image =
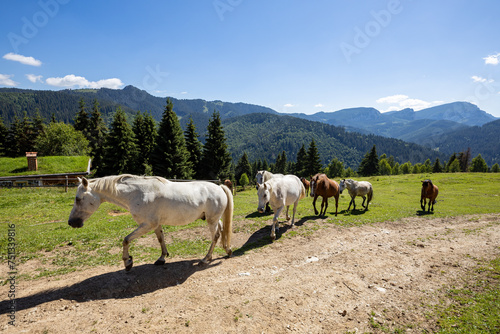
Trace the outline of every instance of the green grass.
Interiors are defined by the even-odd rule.
[[[113,265],[122,268],[121,253],[123,238],[137,227],[136,223],[125,210],[105,202],[85,224],[83,228],[75,229],[68,226],[67,219],[73,205],[75,190],[71,189],[68,193],[56,188],[30,188],[16,189],[0,188],[0,263],[7,267],[8,224],[15,224],[16,261],[18,265],[29,260],[37,260],[40,268],[31,273],[19,273],[18,279],[27,280],[50,276],[56,276],[98,265]],[[418,216],[422,219],[500,212],[500,174],[459,173],[455,174],[429,174],[369,177],[359,179],[371,181],[374,188],[374,197],[368,211],[361,210],[361,198],[356,199],[358,210],[346,212],[350,198],[346,192],[340,197],[338,217],[334,215],[335,208],[334,200],[330,198],[325,223],[314,214],[311,197],[301,200],[297,209],[296,222],[299,226],[284,233],[276,242],[313,233],[317,230],[333,224],[346,227]],[[476,283],[460,289],[449,289],[447,298],[452,301],[434,312],[444,333],[498,332],[500,315],[499,294],[500,258],[479,267],[475,273],[480,278],[469,280]],[[267,234],[273,216],[257,213],[257,193],[253,186],[243,191],[238,191],[234,198],[234,231],[252,234],[265,228]],[[170,255],[180,257],[204,257],[209,245],[207,228],[205,237],[175,237],[167,244]],[[422,213],[420,206],[420,181],[430,177],[439,188],[439,194],[433,213]],[[142,238],[154,238],[153,247],[135,241],[130,250],[136,263],[153,263],[160,254],[154,233],[150,233]],[[165,234],[205,226],[206,222],[199,220],[185,226],[164,226]],[[258,247],[266,247],[271,239],[267,236],[239,249],[232,249],[237,254]],[[216,254],[225,255],[224,251],[216,247]],[[283,227],[284,213],[279,219]],[[320,209],[321,199],[315,204]],[[6,277],[0,277],[1,282],[6,282]],[[478,233],[471,229],[465,233]]]
[[[436,312],[438,316],[441,329],[438,333],[444,334],[453,333],[500,333],[500,259],[498,258],[493,260],[479,265],[477,269],[471,275],[475,275],[465,287],[458,289],[448,289],[447,295],[451,302],[448,306],[436,306]]]
[[[108,203],[103,204],[81,229],[73,229],[66,223],[74,201],[74,189],[66,193],[62,189],[42,188],[15,189],[0,188],[0,245],[2,250],[6,249],[8,223],[15,224],[17,261],[21,263],[31,259],[37,259],[47,267],[43,275],[57,275],[65,271],[81,270],[88,266],[107,264],[121,265],[121,244],[124,237],[136,228],[137,224],[130,215],[111,215],[115,212],[126,211]],[[334,216],[334,200],[330,198],[326,224],[318,221],[313,209],[311,197],[300,200],[295,221],[301,227],[284,233],[278,242],[300,235],[307,235],[329,224],[348,226],[366,224],[382,221],[390,221],[421,215],[422,219],[473,214],[499,212],[500,174],[470,174],[405,175],[364,178],[374,185],[374,198],[368,211],[361,210],[361,198],[357,199],[357,211],[346,211],[350,198],[346,192],[340,197],[338,217]],[[257,195],[254,187],[249,187],[244,191],[239,191],[234,198],[234,231],[252,234],[264,228],[268,229],[273,216],[257,213]],[[181,257],[204,256],[209,245],[208,229],[204,238],[193,239],[187,238],[173,240],[167,247],[172,255]],[[440,190],[433,214],[422,213],[419,205],[421,180],[430,177]],[[131,252],[137,261],[153,262],[159,256],[159,247],[147,247],[133,242]],[[199,220],[185,226],[164,226],[165,234],[206,225],[204,221]],[[246,245],[247,249],[267,245],[271,240],[257,240],[258,245]],[[0,261],[5,262],[8,256],[5,252],[0,253]],[[284,217],[283,213],[279,221],[283,227]],[[150,233],[143,237],[155,238],[154,234]],[[321,203],[321,197],[316,204],[319,211]],[[215,248],[218,254],[225,254],[221,249]],[[241,248],[240,253],[247,250]]]
[[[85,156],[51,156],[45,157],[41,156],[37,158],[38,162],[38,171],[34,172],[27,169],[27,157],[11,158],[0,158],[0,176],[16,176],[21,175],[44,174],[69,173],[74,172],[82,172],[87,170],[89,157]]]

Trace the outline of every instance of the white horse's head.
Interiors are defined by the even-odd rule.
[[[256,175],[256,181],[258,185],[262,184],[263,182],[263,177],[264,171],[258,171]]]
[[[76,193],[74,205],[69,217],[68,222],[69,225],[75,228],[82,227],[85,220],[89,218],[98,208],[100,204],[100,199],[97,194],[92,192],[87,179],[83,177],[82,179],[78,178],[80,182]]]
[[[270,187],[268,183],[266,181],[266,183],[258,185],[258,200],[259,198],[258,209],[259,213],[263,213],[265,211],[265,207],[268,202],[269,202],[270,196]]]
[[[346,180],[344,179],[342,179],[339,184],[339,191],[341,195],[343,191],[346,187]]]

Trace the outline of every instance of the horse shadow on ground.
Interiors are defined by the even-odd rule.
[[[416,213],[417,216],[421,216],[432,215],[435,213],[433,211],[417,210]]]
[[[42,291],[29,296],[17,298],[15,300],[15,309],[18,311],[32,308],[45,303],[61,299],[75,301],[81,303],[93,300],[122,299],[131,298],[152,292],[181,284],[197,271],[206,270],[221,264],[223,257],[214,259],[209,265],[199,265],[200,260],[184,260],[167,263],[162,266],[156,266],[152,264],[147,264],[135,266],[128,273],[122,269],[90,277],[80,282],[64,287]],[[0,314],[10,313],[11,300],[0,301]]]
[[[242,256],[247,252],[254,249],[260,248],[273,243],[273,241],[270,236],[271,232],[271,222],[265,226],[254,232],[242,246],[233,252],[233,256]],[[276,240],[279,240],[284,233],[293,228],[294,227],[290,225],[290,221],[279,220],[279,228],[276,234]],[[306,222],[312,220],[320,219],[322,217],[316,216],[304,216],[299,220],[294,222],[294,226],[302,226]],[[255,212],[246,216],[247,217],[259,217],[264,216],[269,214]]]
[[[339,214],[341,214],[345,216],[354,215],[354,216],[363,215],[370,210],[360,209],[355,209],[348,211],[349,210],[345,210],[339,211]]]

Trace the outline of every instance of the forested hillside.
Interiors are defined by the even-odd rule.
[[[344,128],[317,122],[308,121],[289,116],[283,116],[267,114],[253,114],[224,120],[223,124],[228,140],[229,149],[234,159],[238,159],[242,153],[246,152],[250,160],[259,159],[266,159],[273,163],[279,153],[285,151],[289,160],[295,161],[297,153],[302,145],[307,148],[311,141],[315,140],[322,162],[326,165],[334,158],[344,162],[345,166],[356,169],[366,153],[376,144],[378,154],[392,155],[397,162],[402,163],[409,161],[413,163],[423,163],[427,158],[433,161],[437,158],[444,160],[443,155],[431,149],[411,143],[379,136],[347,132]]]
[[[473,158],[480,153],[489,166],[500,162],[500,120],[499,120],[482,125],[481,127],[477,126],[462,129],[444,136],[434,138],[434,146],[439,148],[440,151],[445,152],[459,152],[466,148],[470,148]]]
[[[100,105],[102,115],[107,124],[111,123],[112,115],[118,106],[122,108],[128,119],[132,120],[137,111],[149,112],[158,123],[160,120],[166,104],[166,98],[153,96],[144,91],[132,86],[128,86],[120,90],[103,88],[99,89],[87,89],[52,91],[44,91],[8,88],[0,88],[0,115],[6,125],[13,122],[15,116],[22,118],[25,111],[30,118],[34,116],[37,109],[43,119],[50,119],[54,116],[56,121],[61,121],[72,124],[74,116],[78,110],[78,100],[83,99],[87,106],[91,107],[93,102],[96,98]],[[187,100],[170,98],[175,107],[175,111],[184,126],[188,121],[190,116],[201,125],[206,127],[210,115],[216,110],[220,113],[222,119],[242,115],[252,113],[272,113],[277,114],[277,112],[269,108],[245,103],[233,103],[218,101],[207,101],[200,99],[193,99]]]
[[[325,165],[334,157],[344,162],[345,166],[356,169],[364,154],[375,144],[379,154],[385,153],[401,163],[409,161],[415,163],[439,157],[444,162],[451,153],[465,151],[470,146],[474,157],[480,153],[490,166],[500,160],[498,152],[498,122],[471,128],[453,121],[420,119],[420,113],[409,109],[383,114],[372,108],[357,108],[331,113],[318,113],[310,116],[314,121],[301,119],[294,115],[285,116],[269,108],[250,104],[203,100],[199,99],[185,100],[172,98],[173,108],[184,130],[191,118],[203,144],[210,116],[217,110],[223,123],[233,161],[237,161],[245,151],[250,160],[265,159],[272,163],[282,151],[286,152],[288,161],[294,161],[297,153],[302,145],[308,146],[313,138],[316,142],[322,160]],[[16,119],[22,119],[25,114],[33,120],[37,113],[47,122],[52,119],[72,124],[79,109],[79,102],[82,98],[89,112],[97,100],[105,124],[109,125],[119,105],[131,125],[139,111],[150,113],[155,121],[159,122],[166,106],[166,98],[156,97],[133,86],[128,86],[122,89],[92,89],[49,91],[41,91],[6,88],[0,88],[0,115],[7,128]],[[477,107],[462,103],[451,105],[453,110],[463,106],[468,107],[460,115],[485,115]],[[365,123],[364,134],[358,133],[350,126],[338,126],[339,119],[354,126]],[[389,136],[388,129],[394,135],[407,141],[413,141],[420,145],[411,144],[399,140],[382,137]],[[381,136],[366,134],[377,129]],[[448,113],[446,117],[456,117],[455,113]]]

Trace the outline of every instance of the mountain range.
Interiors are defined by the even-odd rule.
[[[400,162],[421,162],[424,157],[446,159],[451,153],[463,151],[470,147],[473,156],[481,153],[489,165],[499,161],[500,144],[498,138],[500,123],[496,118],[468,102],[455,102],[417,111],[408,109],[383,113],[374,108],[353,108],[330,112],[320,112],[313,114],[284,114],[267,107],[244,103],[235,103],[197,99],[180,99],[170,98],[183,127],[192,118],[203,142],[207,124],[214,110],[219,112],[228,137],[229,147],[234,159],[238,159],[245,150],[251,159],[264,158],[271,162],[283,150],[295,154],[302,144],[308,145],[312,138],[317,138],[322,130],[325,135],[321,140],[320,154],[327,164],[334,156],[355,169],[365,153],[376,143],[379,154],[393,155]],[[117,105],[121,106],[131,120],[139,110],[150,112],[155,120],[160,121],[167,98],[154,96],[133,86],[127,86],[122,89],[88,89],[53,91],[45,91],[4,88],[0,89],[0,114],[7,125],[12,121],[15,115],[21,118],[25,110],[30,117],[38,110],[47,119],[53,116],[58,120],[71,123],[78,109],[78,102],[82,97],[90,110],[94,99],[98,99],[104,119],[110,121]],[[401,154],[400,147],[409,148],[415,153]],[[335,139],[333,133],[343,133]],[[280,125],[288,123],[288,128]],[[254,123],[257,118],[261,124]],[[347,141],[341,142],[342,136]],[[254,135],[247,130],[251,128]]]

